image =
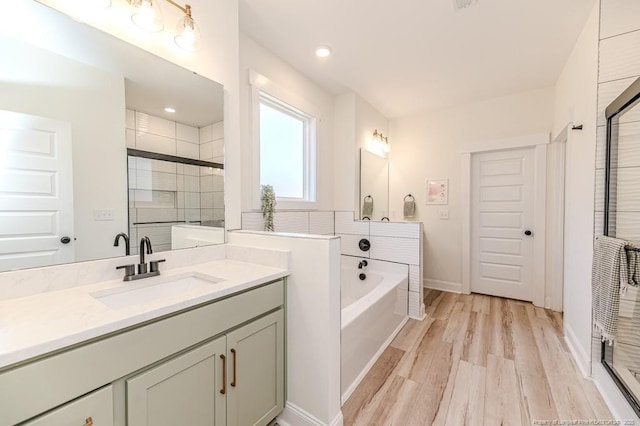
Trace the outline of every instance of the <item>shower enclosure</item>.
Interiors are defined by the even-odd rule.
[[[638,79],[606,108],[607,130],[604,222],[604,234],[635,243],[640,243],[640,104],[640,79]],[[601,361],[629,402],[636,414],[640,415],[640,287],[629,286],[627,293],[621,295],[618,322],[618,332],[613,346],[602,342],[601,351]]]

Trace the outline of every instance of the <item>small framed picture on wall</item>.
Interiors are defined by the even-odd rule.
[[[426,200],[426,204],[440,205],[444,205],[448,204],[448,179],[440,179],[436,180],[427,180]]]

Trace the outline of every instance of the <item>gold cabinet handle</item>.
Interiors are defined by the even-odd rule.
[[[221,360],[222,358],[223,383],[222,388],[220,391],[221,394],[226,394],[226,379],[227,381],[226,372],[227,367],[226,364],[226,356],[224,355],[220,355]]]
[[[233,355],[233,378],[230,384],[232,387],[236,387],[237,383],[237,352],[236,350],[232,348],[231,351]]]
[[[93,422],[92,417],[87,417],[85,420],[85,425],[83,426],[92,426],[93,424]]]

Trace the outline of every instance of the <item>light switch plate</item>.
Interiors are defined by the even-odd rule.
[[[98,209],[94,210],[94,221],[113,221],[114,219],[114,214],[115,216],[114,210],[96,210]]]
[[[449,210],[440,210],[439,213],[439,219],[442,220],[448,220],[449,218]]]

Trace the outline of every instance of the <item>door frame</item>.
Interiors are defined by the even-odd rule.
[[[544,307],[547,298],[546,279],[546,227],[547,147],[550,141],[549,132],[525,136],[487,141],[462,147],[462,212],[463,216],[462,243],[463,252],[462,261],[462,293],[471,294],[471,252],[472,248],[471,239],[472,207],[472,175],[471,171],[473,154],[522,148],[534,148],[534,219],[533,228],[539,238],[534,238],[533,259],[534,278],[533,276],[533,305]]]

